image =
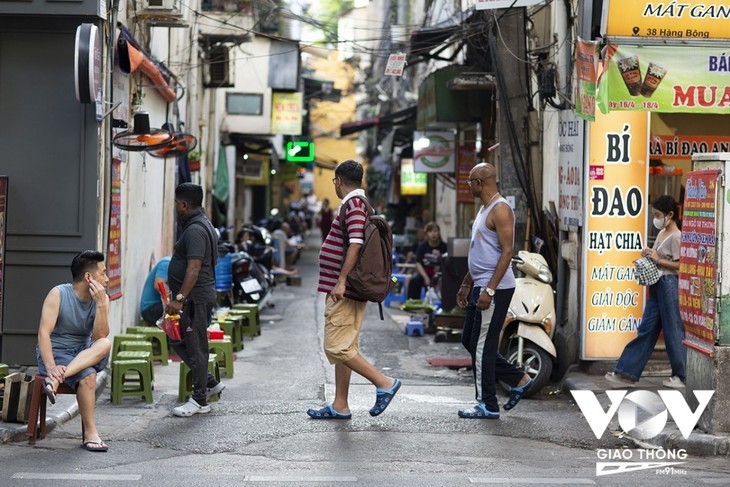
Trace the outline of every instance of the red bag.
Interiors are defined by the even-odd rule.
[[[179,315],[170,315],[166,313],[156,323],[158,327],[162,329],[170,338],[177,341],[181,340],[181,337],[179,323]],[[159,282],[158,287],[163,303],[163,309],[169,301],[165,286],[163,282]]]

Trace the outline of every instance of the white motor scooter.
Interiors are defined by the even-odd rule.
[[[526,372],[534,380],[534,384],[523,397],[528,397],[537,392],[548,383],[552,372],[553,360],[556,356],[556,350],[552,341],[555,331],[556,320],[554,298],[554,292],[551,286],[552,275],[545,260],[542,255],[521,250],[512,260],[516,268],[525,275],[516,279],[516,287],[502,331],[499,348],[500,352],[507,360]]]

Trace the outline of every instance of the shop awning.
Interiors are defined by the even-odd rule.
[[[358,121],[341,124],[340,129],[340,136],[349,135],[373,127],[383,125],[397,125],[402,124],[415,117],[417,112],[417,106],[413,106],[405,109],[378,117],[371,118]]]

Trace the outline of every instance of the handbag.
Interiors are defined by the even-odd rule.
[[[654,260],[648,257],[642,257],[634,261],[635,271],[635,277],[640,285],[653,285],[659,281],[661,274]]]

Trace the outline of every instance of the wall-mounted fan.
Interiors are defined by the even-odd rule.
[[[148,112],[138,112],[134,114],[134,126],[132,131],[124,131],[114,136],[113,140],[113,144],[117,147],[123,150],[134,151],[141,151],[157,149],[163,147],[173,139],[173,135],[164,130],[150,128]]]
[[[174,157],[187,154],[195,149],[197,145],[197,138],[191,134],[185,133],[174,133],[172,139],[163,146],[158,148],[151,149],[147,149],[147,151],[151,156],[159,158]]]

